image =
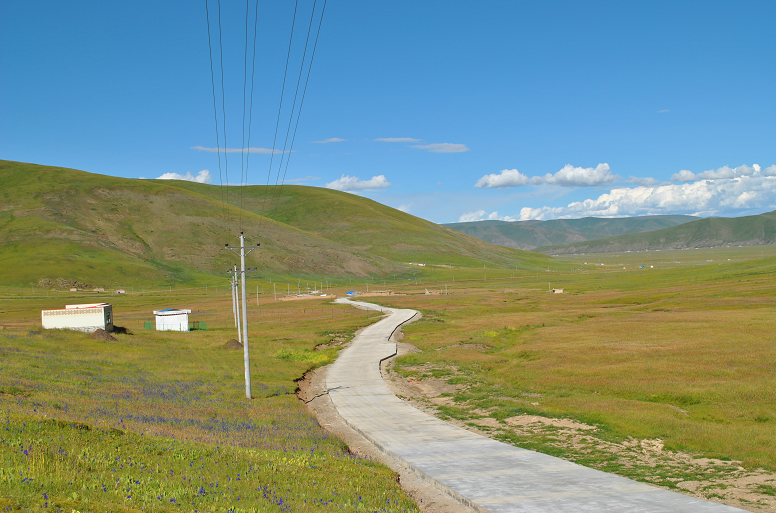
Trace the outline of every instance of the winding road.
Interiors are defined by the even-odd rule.
[[[386,317],[364,329],[340,355],[327,374],[327,389],[332,402],[346,423],[376,445],[380,450],[400,458],[425,479],[465,504],[478,510],[495,513],[530,512],[560,513],[564,512],[723,513],[739,512],[743,510],[665,490],[585,467],[557,458],[505,444],[451,425],[418,410],[395,396],[381,377],[380,362],[396,354],[396,343],[389,340],[396,330],[417,315],[417,311],[406,309],[391,309],[368,303],[339,299],[335,302],[388,313]]]

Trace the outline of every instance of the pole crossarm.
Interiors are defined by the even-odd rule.
[[[242,254],[238,251],[241,250],[249,250],[245,253],[245,257],[246,256],[256,249],[260,249],[260,244],[258,244],[254,246],[243,246],[235,247],[231,246],[227,243],[226,245],[225,243],[225,249],[233,250],[232,251],[236,253],[234,254],[240,255]]]
[[[237,274],[241,274],[251,272],[258,272],[258,268],[253,268],[253,269],[237,270],[227,270],[226,272],[230,274],[234,273]]]

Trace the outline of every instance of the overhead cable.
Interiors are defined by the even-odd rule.
[[[219,175],[220,185],[221,201],[225,211],[225,216],[228,216],[228,212],[224,202],[223,181],[220,153],[220,142],[218,124],[216,97],[212,53],[212,48],[210,28],[209,17],[209,12],[208,1],[205,0],[209,50],[211,77],[211,81],[213,97],[213,102],[216,134]]]
[[[298,6],[298,0],[296,0],[295,5],[288,47],[287,56],[285,67],[277,117],[276,122],[275,133],[273,139],[273,143],[271,151],[267,179],[264,191],[259,229],[260,230],[264,215],[268,188],[271,177],[272,167],[276,146],[277,136],[281,114],[288,69],[293,39],[293,37]]]
[[[229,194],[228,163],[228,148],[226,131],[225,116],[225,98],[224,79],[223,56],[222,34],[221,23],[221,2],[218,0],[218,12],[219,34],[220,65],[221,71],[222,103],[222,116],[223,134],[225,150],[224,153],[224,172],[226,180],[226,194],[227,216],[227,228],[231,224],[229,216]]]
[[[302,97],[297,113],[295,126],[290,148],[287,156],[285,143],[278,172],[278,179],[276,179],[276,186],[279,185],[273,210],[279,205],[280,195],[287,171],[294,142],[303,105],[314,57],[321,28],[324,13],[325,13],[326,0],[324,0],[324,4],[321,13],[313,49],[311,56]],[[286,136],[287,142],[294,114],[294,110],[303,72],[304,64],[316,7],[317,0],[313,4],[310,22],[308,29],[307,38],[301,64],[294,100]],[[284,158],[286,165],[282,180],[278,181]]]

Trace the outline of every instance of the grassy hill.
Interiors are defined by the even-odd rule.
[[[776,211],[759,215],[734,218],[712,218],[702,219],[688,223],[647,233],[629,234],[597,240],[554,246],[538,247],[537,251],[547,254],[593,253],[650,250],[672,250],[694,248],[741,246],[776,244]]]
[[[544,221],[529,221],[509,222],[493,220],[472,222],[445,224],[445,226],[492,244],[526,250],[532,250],[540,246],[558,245],[604,238],[626,234],[647,232],[678,225],[696,220],[694,216],[670,215],[657,215],[626,218],[597,218],[567,219]]]
[[[224,190],[217,186],[177,181],[124,179],[69,169],[0,160],[0,177],[4,186],[0,194],[0,285],[27,285],[43,279],[73,281],[100,286],[159,285],[210,282],[216,276],[222,277],[236,260],[223,244],[237,245],[239,230],[244,231],[249,243],[260,242],[263,248],[250,254],[247,264],[264,276],[386,276],[409,272],[408,261],[461,265],[530,268],[543,266],[547,257],[491,245],[358,196],[331,190],[288,185],[282,188],[246,187],[228,187],[229,205],[221,201]],[[262,216],[262,198],[271,197],[280,192],[279,207]]]

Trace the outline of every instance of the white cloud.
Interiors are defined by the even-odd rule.
[[[516,169],[505,169],[499,173],[495,173],[483,176],[476,182],[475,187],[480,188],[500,188],[515,187],[527,185],[530,181],[530,178],[526,175],[521,173]]]
[[[568,187],[598,186],[610,184],[619,181],[621,177],[612,174],[608,163],[600,163],[594,168],[587,168],[575,167],[569,164],[565,166],[555,174],[548,173],[543,176],[529,177],[515,169],[505,169],[500,172],[484,176],[476,182],[475,187],[482,188],[495,188],[518,187],[530,184],[539,185],[543,183]]]
[[[517,218],[512,216],[500,216],[497,211],[495,211],[489,214],[484,210],[476,210],[478,211],[471,212],[461,215],[458,222],[473,222],[487,220],[496,220],[507,221],[512,222],[517,220]]]
[[[426,150],[430,152],[437,153],[457,153],[469,151],[469,148],[464,144],[442,143],[433,143],[431,144],[419,145],[415,145],[411,146],[412,148]]]
[[[401,143],[416,143],[421,141],[420,139],[410,138],[376,138],[373,142],[378,142]]]
[[[347,176],[343,174],[340,179],[335,180],[326,184],[326,188],[349,192],[368,189],[376,189],[389,187],[391,184],[389,183],[384,175],[373,176],[370,180],[361,180],[355,176]]]
[[[750,166],[740,166],[733,169],[725,167],[691,176],[707,176],[714,177],[686,183],[649,183],[654,179],[630,177],[628,181],[641,185],[634,187],[618,187],[597,197],[570,203],[565,206],[523,207],[515,216],[504,216],[496,212],[488,213],[483,209],[460,215],[459,222],[467,222],[494,219],[509,221],[539,220],[588,217],[621,217],[666,214],[686,214],[702,216],[721,215],[728,216],[745,215],[776,209],[776,165],[765,168],[755,164]],[[675,176],[687,177],[690,171],[682,171]],[[500,178],[503,173],[490,176]],[[717,178],[727,175],[731,178]],[[486,176],[481,181],[490,177]]]
[[[162,180],[181,180],[194,182],[208,184],[212,182],[212,177],[209,170],[205,169],[198,172],[196,176],[195,176],[188,172],[184,175],[177,173],[169,172],[162,175],[156,178]]]
[[[688,214],[704,216],[717,215],[732,215],[745,209],[773,208],[776,204],[776,176],[741,176],[731,179],[703,180],[689,183],[614,189],[596,198],[572,203],[565,207],[522,208],[518,220],[538,219],[575,218],[590,216],[609,217],[664,214]]]
[[[194,146],[190,148],[198,151],[211,152],[240,153],[247,153],[270,154],[278,154],[283,153],[283,150],[275,149],[275,150],[267,148],[254,148],[254,147],[242,149],[243,148],[211,148],[199,146]],[[289,153],[291,150],[286,150],[285,153]]]
[[[654,185],[658,185],[659,181],[651,177],[640,177],[630,176],[624,183],[631,183],[637,185],[649,186]]]
[[[398,207],[397,206],[397,210],[407,213],[411,211],[410,210],[412,206],[412,204],[403,204]]]
[[[346,141],[346,139],[338,138],[334,137],[336,138],[331,138],[319,141],[312,141],[313,143],[320,144],[324,144],[342,142]]]
[[[706,179],[712,180],[719,179],[730,179],[741,176],[776,176],[776,165],[767,168],[763,170],[757,163],[750,167],[744,164],[735,168],[724,166],[715,170],[708,170],[697,174],[687,170],[682,170],[671,177],[671,181],[682,182],[689,182],[697,180]]]
[[[470,222],[481,221],[486,214],[486,210],[479,210],[463,214],[459,218],[458,222]]]
[[[611,174],[609,165],[606,163],[600,163],[594,168],[587,168],[575,167],[569,164],[553,175],[548,173],[543,177],[532,177],[532,183],[545,183],[570,187],[607,185],[619,181],[619,176]]]

